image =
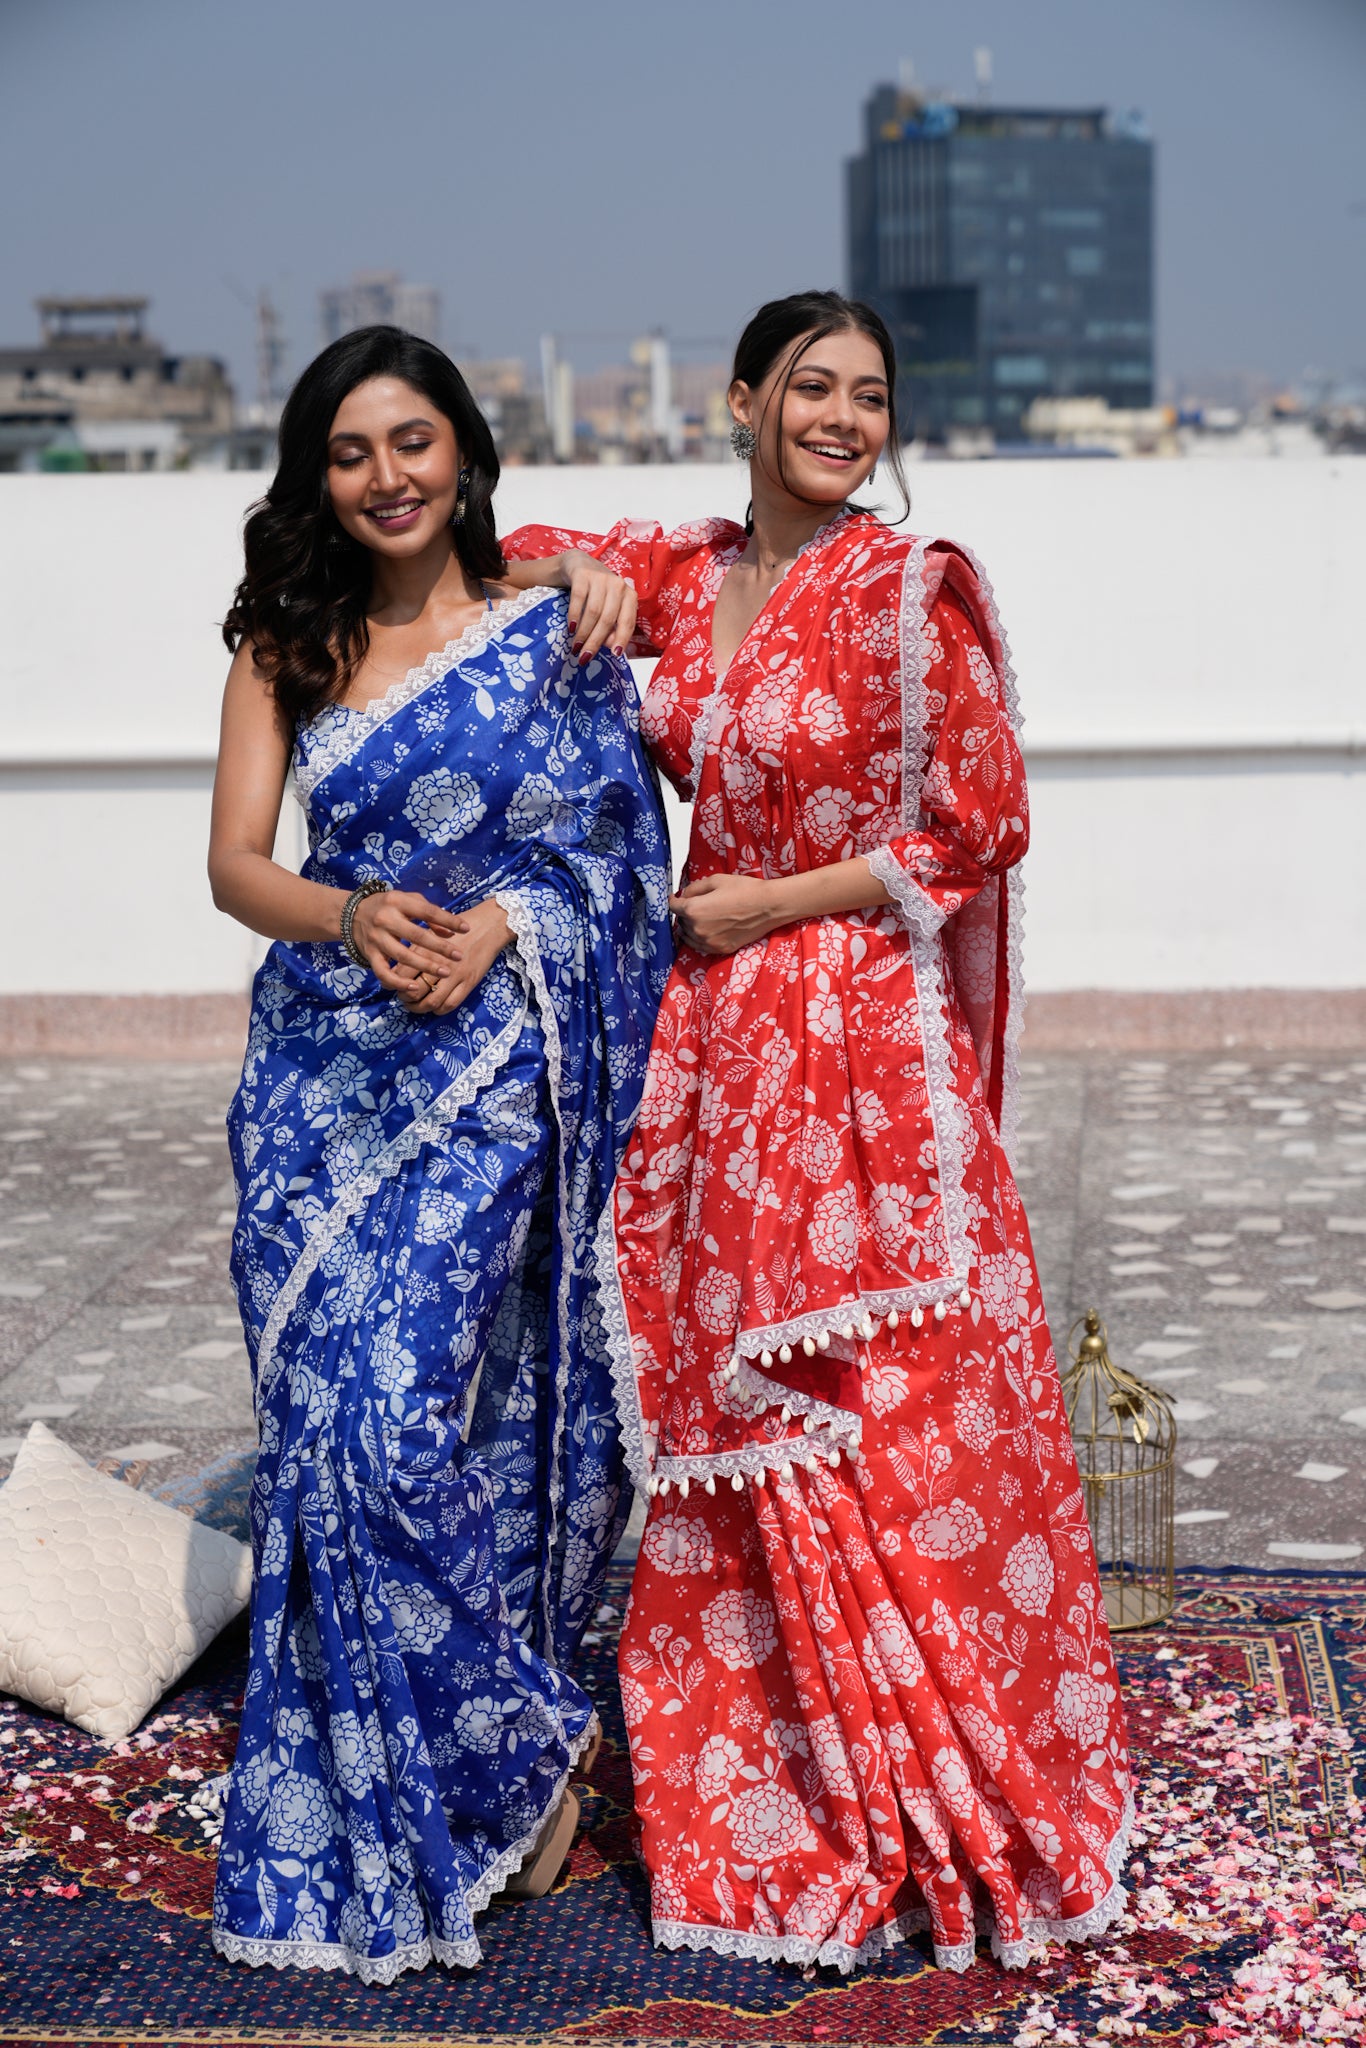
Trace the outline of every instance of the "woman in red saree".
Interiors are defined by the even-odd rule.
[[[650,1505],[619,1663],[657,1942],[749,1957],[850,1968],[925,1927],[941,1967],[968,1968],[981,1929],[1004,1964],[1018,1967],[1043,1940],[1095,1937],[1123,1909],[1122,1865],[1131,1804],[1118,1683],[1028,1230],[1009,1163],[1019,1002],[1016,873],[1028,834],[1012,675],[986,578],[962,548],[900,534],[847,502],[894,436],[892,344],[876,314],[825,293],[766,306],[741,339],[731,403],[751,466],[753,531],[715,519],[673,533],[624,524],[603,540],[527,528],[507,545],[539,578],[573,582],[581,546],[637,585],[640,648],[661,654],[641,714],[655,761],[694,806],[686,886],[674,901],[683,944],[659,1014],[640,1116],[601,1235],[599,1261],[628,1459]]]

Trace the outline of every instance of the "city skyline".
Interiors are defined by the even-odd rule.
[[[541,332],[554,331],[583,371],[622,358],[634,336],[661,327],[680,353],[722,354],[757,299],[813,282],[844,284],[843,163],[858,146],[860,108],[870,89],[909,61],[920,86],[970,98],[975,47],[991,47],[998,100],[1141,107],[1159,143],[1157,349],[1162,382],[1249,370],[1285,382],[1313,367],[1348,376],[1366,360],[1366,141],[1353,111],[1366,70],[1366,14],[1342,0],[1208,0],[1197,10],[1165,0],[1122,12],[1093,0],[1043,0],[1027,13],[992,0],[953,12],[863,0],[843,12],[837,36],[810,0],[744,12],[697,0],[686,39],[615,0],[586,0],[570,36],[547,0],[524,0],[514,61],[496,21],[476,8],[415,2],[378,41],[359,0],[193,11],[141,0],[110,10],[86,0],[9,0],[0,37],[12,97],[1,147],[11,190],[25,189],[0,287],[0,342],[21,343],[33,332],[32,301],[44,292],[145,291],[168,348],[224,355],[244,397],[255,391],[253,312],[263,287],[280,306],[291,377],[318,347],[317,293],[360,270],[396,270],[441,292],[444,343],[459,355],[535,357]],[[430,105],[431,80],[451,78],[444,106]],[[62,108],[62,150],[51,150],[53,107]]]

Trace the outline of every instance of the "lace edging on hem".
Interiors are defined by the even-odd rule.
[[[483,1959],[477,1936],[454,1942],[430,1934],[417,1942],[403,1945],[387,1956],[370,1959],[342,1943],[257,1939],[239,1936],[212,1925],[210,1932],[211,1945],[226,1959],[253,1967],[294,1968],[344,1972],[366,1983],[388,1984],[405,1972],[426,1967],[433,1960],[447,1967],[473,1969]],[[466,1894],[466,1905],[471,1917],[485,1908],[533,1854],[549,1816],[562,1799],[576,1764],[600,1732],[600,1716],[593,1710],[583,1732],[569,1745],[569,1761],[531,1830],[499,1855]]]
[[[942,1301],[948,1311],[958,1305],[957,1298],[969,1281],[971,1269],[965,1257],[960,1265],[929,1280],[909,1283],[901,1287],[862,1292],[856,1299],[805,1312],[782,1323],[742,1329],[734,1340],[734,1351],[743,1357],[756,1358],[766,1349],[774,1352],[783,1344],[795,1345],[808,1337],[818,1338],[824,1333],[838,1340],[850,1324],[855,1325],[855,1338],[864,1316],[884,1317],[893,1309],[899,1313],[916,1308],[932,1308]]]
[[[570,1742],[568,1766],[558,1778],[555,1786],[532,1829],[495,1860],[469,1889],[467,1903],[471,1915],[483,1910],[491,1898],[501,1891],[534,1852],[548,1818],[563,1797],[575,1766],[602,1729],[597,1711],[593,1710],[582,1734]]]
[[[812,1471],[835,1451],[850,1456],[858,1451],[862,1426],[861,1416],[764,1378],[744,1362],[726,1391],[764,1404],[764,1409],[786,1407],[793,1418],[810,1419],[812,1430],[750,1442],[725,1452],[654,1457],[651,1484],[659,1479],[663,1491],[670,1485],[688,1486],[695,1480],[702,1483],[737,1476],[761,1479],[766,1472],[778,1479],[792,1478],[797,1465]]]
[[[917,1932],[932,1931],[930,1915],[923,1906],[910,1908],[885,1925],[873,1928],[858,1949],[840,1941],[791,1936],[761,1936],[693,1922],[653,1919],[654,1942],[668,1948],[712,1952],[739,1959],[836,1967],[845,1975]],[[1113,1883],[1103,1899],[1087,1913],[1073,1918],[1034,1919],[1024,1922],[1021,1940],[1002,1943],[995,1930],[995,1918],[989,1906],[980,1916],[979,1932],[990,1936],[992,1953],[1005,1969],[1025,1968],[1036,1952],[1049,1942],[1083,1943],[1100,1938],[1125,1911],[1128,1892],[1118,1876],[1126,1861],[1136,1805],[1131,1792],[1126,1797],[1123,1819],[1103,1858]],[[952,1946],[933,1941],[936,1967],[961,1974],[972,1967],[977,1953],[975,1935]]]
[[[1048,1942],[1079,1943],[1099,1939],[1126,1910],[1128,1895],[1120,1875],[1127,1862],[1136,1809],[1135,1798],[1131,1790],[1126,1793],[1122,1819],[1102,1858],[1112,1880],[1110,1889],[1100,1901],[1085,1914],[1069,1918],[1058,1916],[1029,1919],[1023,1923],[1021,1938],[1015,1942],[1002,1943],[995,1929],[994,1916],[988,1915],[983,1929],[990,1934],[993,1955],[1007,1969],[1025,1968],[1033,1954]]]
[[[707,1951],[738,1959],[837,1968],[844,1975],[904,1941],[907,1934],[922,1930],[930,1924],[924,1908],[912,1908],[883,1927],[875,1927],[857,1950],[844,1942],[795,1936],[762,1936],[693,1922],[652,1919],[652,1935],[657,1945],[676,1950]]]
[[[396,1949],[391,1955],[372,1959],[357,1954],[339,1943],[257,1940],[237,1936],[214,1927],[209,1931],[212,1947],[227,1960],[258,1968],[334,1971],[352,1975],[367,1984],[392,1984],[402,1973],[423,1968],[434,1960],[448,1967],[474,1968],[480,1960],[478,1940],[450,1944],[432,1936]]]

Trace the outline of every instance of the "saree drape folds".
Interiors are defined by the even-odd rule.
[[[591,1703],[567,1673],[622,1521],[621,1470],[606,1343],[591,1284],[591,1242],[635,1111],[668,958],[666,847],[655,792],[639,745],[630,672],[608,659],[580,668],[567,641],[564,600],[540,590],[506,603],[364,712],[330,709],[299,735],[295,782],[310,823],[309,878],[347,888],[372,875],[454,910],[497,893],[517,940],[452,1015],[415,1020],[337,945],[274,945],[257,979],[245,1071],[228,1120],[240,1198],[232,1265],[253,1362],[262,1447],[251,1505],[256,1569],[249,1678],[218,1871],[213,1940],[230,1958],[347,1970],[378,1980],[427,1961],[477,1962],[473,1916],[524,1860],[596,1723]]]
[[[745,535],[723,521],[663,534],[631,526],[587,543],[638,583],[644,638],[662,653],[641,713],[654,758],[695,801],[688,873],[781,876],[863,854],[893,900],[885,909],[797,923],[724,959],[681,953],[660,1010],[644,1098],[600,1243],[624,1433],[634,1475],[653,1497],[621,1653],[621,1676],[657,1940],[731,1954],[853,1967],[917,1925],[929,1927],[941,1965],[967,1968],[980,1921],[1006,1964],[1021,1964],[1041,1938],[1095,1935],[1117,1914],[1129,1797],[1122,1714],[1090,1539],[1025,1219],[1002,1144],[1013,1120],[1017,907],[1010,876],[1027,843],[1027,812],[1010,669],[986,581],[958,548],[897,535],[851,511],[821,531],[778,587],[718,682],[710,650],[714,599]],[[540,530],[510,544],[538,557],[572,538]]]

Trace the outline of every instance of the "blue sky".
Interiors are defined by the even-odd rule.
[[[1139,106],[1149,115],[1159,146],[1159,369],[1173,375],[1242,366],[1287,379],[1312,364],[1337,372],[1366,369],[1366,12],[1361,0],[795,0],[493,0],[61,0],[0,0],[0,168],[7,220],[0,277],[0,342],[19,343],[35,332],[31,301],[41,291],[143,290],[154,298],[153,328],[172,349],[224,353],[248,391],[253,383],[249,297],[267,285],[282,305],[295,372],[317,346],[316,290],[362,267],[396,268],[443,291],[445,344],[462,353],[533,353],[541,330],[560,330],[582,363],[620,356],[627,336],[656,325],[716,356],[760,298],[813,283],[843,283],[842,162],[856,146],[862,97],[908,57],[925,85],[971,92],[974,45],[992,47],[998,100]]]

